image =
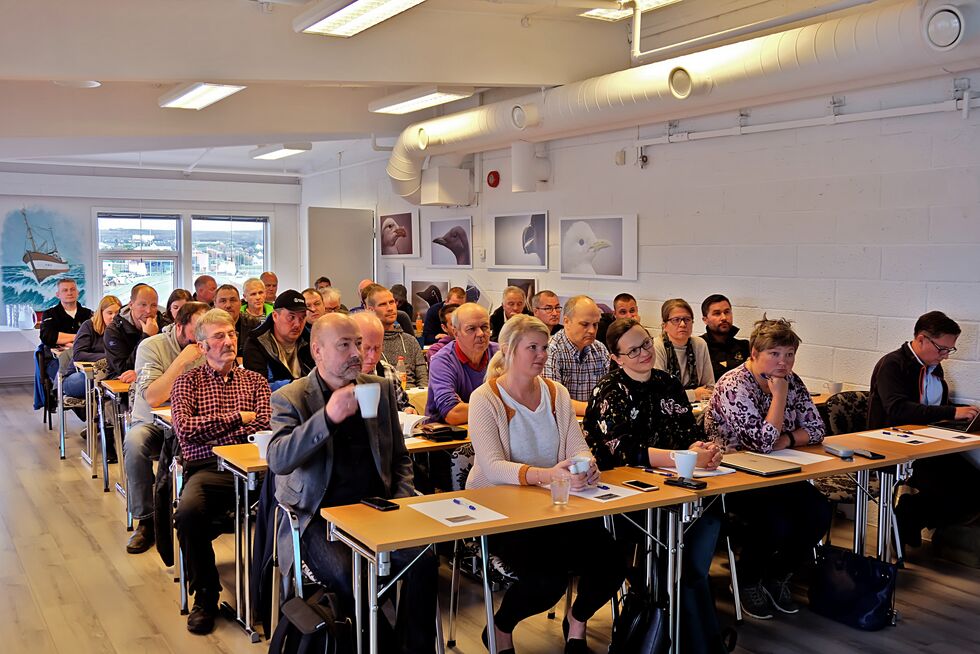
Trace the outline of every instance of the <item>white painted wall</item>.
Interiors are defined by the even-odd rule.
[[[548,143],[554,178],[535,193],[510,193],[509,150],[483,154],[478,203],[463,209],[421,208],[422,235],[427,234],[427,220],[469,214],[474,218],[474,252],[486,247],[485,219],[500,212],[550,210],[550,271],[489,271],[476,253],[473,271],[427,270],[424,259],[404,259],[407,280],[424,277],[464,283],[469,273],[497,300],[507,277],[537,277],[539,289],[550,288],[561,294],[585,292],[607,299],[624,290],[638,296],[645,323],[658,324],[661,301],[680,295],[696,307],[706,295],[718,291],[731,297],[744,336],[762,314],[791,317],[804,341],[796,367],[815,391],[824,381],[843,381],[847,388],[867,388],[875,361],[909,337],[915,318],[926,310],[942,309],[963,326],[958,352],[946,366],[956,397],[980,401],[980,113],[966,119],[955,113],[898,118],[657,146],[648,149],[649,167],[615,166],[614,154],[623,147],[631,159],[635,139],[663,135],[664,124]],[[558,271],[557,217],[619,213],[639,214],[639,279],[634,282],[588,282],[562,279]],[[302,205],[368,208],[387,214],[412,208],[391,193],[383,163],[379,162],[304,179]],[[844,113],[943,101],[951,97],[952,77],[848,93]],[[830,98],[824,97],[790,104],[751,109],[751,124],[825,115]],[[735,125],[736,116],[729,114],[682,121],[679,130],[716,129]],[[483,180],[492,168],[502,173],[501,186],[489,190]],[[980,86],[980,73],[972,73],[974,87]]]

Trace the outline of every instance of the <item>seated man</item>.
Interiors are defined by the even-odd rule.
[[[534,316],[540,319],[550,330],[551,335],[555,334],[563,328],[561,321],[561,306],[559,298],[553,291],[547,290],[542,290],[532,296],[531,301],[532,312]]]
[[[302,294],[291,289],[285,291],[276,298],[274,310],[258,328],[252,332],[243,354],[243,366],[264,376],[273,390],[307,374],[313,368],[313,361],[310,355],[309,343],[304,334],[306,322],[307,306]]]
[[[361,302],[360,306],[348,311],[351,314],[357,313],[368,308],[366,297],[369,288],[375,286],[382,286],[369,279],[364,279],[359,283],[358,290]],[[396,320],[405,334],[415,335],[415,325],[409,315],[398,308],[396,315]]]
[[[491,340],[496,342],[500,332],[505,322],[515,315],[522,314],[532,315],[527,306],[527,299],[524,290],[516,286],[509,286],[503,291],[502,301],[502,305],[495,310],[490,316],[491,334]]]
[[[351,550],[343,543],[327,541],[327,524],[319,513],[320,508],[356,503],[367,497],[400,498],[414,495],[411,460],[406,450],[396,411],[394,387],[388,380],[360,373],[359,330],[352,318],[333,312],[314,323],[311,346],[316,368],[310,375],[274,393],[272,427],[275,434],[268,451],[268,467],[276,476],[276,498],[298,514],[304,561],[316,578],[338,595],[344,615],[354,615]],[[421,554],[421,558],[404,572],[394,637],[383,612],[378,612],[380,652],[433,653],[435,646],[435,614],[437,594],[437,561],[433,552],[414,548],[391,552],[392,573],[396,573]],[[355,384],[381,383],[381,392],[376,419],[364,420],[354,393]],[[284,571],[294,564],[288,528],[280,529],[279,555]]]
[[[958,324],[941,312],[933,311],[920,316],[914,327],[912,340],[882,358],[876,365],[871,378],[868,417],[868,427],[872,429],[910,424],[926,425],[943,419],[972,419],[979,412],[976,406],[953,406],[940,362],[956,351],[955,345],[961,330]],[[918,493],[901,495],[895,513],[903,546],[920,547],[922,529],[959,524],[980,513],[980,496],[976,493],[980,484],[980,473],[964,456],[954,454],[915,460],[910,484]]]
[[[235,487],[232,472],[219,469],[212,450],[214,446],[246,443],[248,435],[270,428],[270,388],[260,374],[237,367],[237,331],[225,310],[212,309],[202,316],[197,326],[196,337],[207,362],[182,374],[174,381],[172,393],[172,412],[174,433],[179,442],[184,465],[183,475],[184,485],[174,515],[174,522],[186,565],[189,592],[194,595],[194,605],[187,621],[188,632],[206,634],[213,630],[221,587],[211,542],[215,536],[213,522],[235,510]]]
[[[719,380],[723,374],[741,365],[748,359],[750,352],[748,340],[734,338],[740,329],[733,325],[732,305],[726,296],[718,294],[714,294],[707,297],[701,304],[702,316],[707,331],[700,337],[707,344],[715,379]]]
[[[92,317],[92,311],[78,303],[78,289],[75,280],[67,277],[58,280],[56,293],[59,303],[43,312],[40,323],[40,341],[50,349],[57,350],[70,347],[74,342],[75,337],[83,323]],[[58,358],[54,357],[48,365],[47,374],[50,379],[55,380],[59,367]]]
[[[328,277],[324,276],[319,276],[314,283],[314,287],[318,292],[323,293],[324,290],[332,287],[331,281]]]
[[[446,304],[452,304],[461,305],[466,302],[466,291],[461,287],[451,287],[445,300],[431,304],[425,314],[423,324],[423,344],[430,345],[440,338],[440,321],[439,310]]]
[[[362,337],[361,343],[362,373],[386,378],[395,386],[396,404],[399,411],[413,414],[417,413],[411,404],[407,394],[401,385],[401,381],[395,367],[382,359],[383,354],[384,326],[374,313],[365,311],[354,314],[352,318],[358,326]]]
[[[324,288],[320,293],[324,307],[324,313],[333,313],[335,312],[348,313],[347,308],[341,303],[341,292],[334,288]]]
[[[391,292],[381,285],[373,284],[364,290],[366,307],[375,312],[385,328],[383,354],[384,360],[397,367],[398,357],[404,357],[408,374],[407,388],[424,387],[428,385],[428,368],[423,352],[413,332],[406,333],[397,322],[396,300]]]
[[[218,287],[215,278],[209,275],[202,275],[195,279],[194,284],[195,291],[192,299],[213,306],[216,292]]]
[[[265,302],[268,304],[274,304],[278,296],[278,289],[279,281],[277,275],[270,271],[266,271],[261,274],[259,278],[264,284],[265,296]]]
[[[196,344],[196,325],[209,307],[200,302],[187,302],[179,310],[174,324],[166,327],[162,333],[147,338],[138,346],[135,363],[140,372],[131,396],[131,420],[123,442],[124,460],[129,487],[129,502],[133,518],[139,522],[127,545],[127,552],[134,554],[146,552],[155,542],[153,490],[154,486],[153,459],[159,456],[163,440],[163,429],[155,424],[151,410],[170,401],[172,386],[178,376],[204,362],[200,350]]]
[[[352,314],[365,310],[366,306],[365,301],[365,290],[376,283],[373,280],[365,278],[358,283],[358,295],[360,298],[360,305],[353,307],[348,311]]]
[[[158,294],[152,287],[141,283],[133,287],[129,304],[122,308],[105,330],[104,338],[107,360],[109,378],[131,383],[136,380],[137,374],[135,365],[136,351],[138,346],[144,339],[159,333],[163,318],[158,309]]]
[[[605,344],[608,327],[616,320],[622,318],[629,318],[641,321],[638,311],[638,306],[636,298],[628,293],[620,293],[613,300],[613,313],[602,313],[597,331],[596,340],[600,343]]]
[[[398,310],[405,313],[414,324],[415,318],[415,307],[407,300],[407,290],[405,286],[401,284],[395,284],[390,289],[396,300]]]
[[[441,327],[441,334],[437,341],[428,347],[424,352],[427,361],[431,363],[432,357],[446,345],[455,340],[455,330],[452,324],[452,315],[458,307],[458,305],[452,304],[443,304],[439,312]]]
[[[248,341],[251,332],[261,324],[261,320],[241,311],[242,305],[240,294],[235,286],[231,284],[225,284],[217,289],[214,299],[214,307],[224,310],[229,313],[236,328],[238,341],[237,345],[238,351],[237,356],[243,356],[245,346]]]
[[[490,341],[490,318],[485,308],[475,303],[465,303],[455,310],[451,316],[456,336],[456,340],[448,344],[432,357],[426,411],[430,420],[456,425],[468,423],[469,398],[472,392],[484,382],[489,360],[500,348],[497,344]]]
[[[249,278],[243,284],[243,297],[244,301],[241,312],[261,322],[273,311],[273,303],[265,303],[265,285],[259,278]]]
[[[312,288],[308,288],[301,292],[305,301],[307,306],[306,324],[308,328],[320,317],[326,313],[322,296],[319,292]]]
[[[604,344],[595,340],[601,313],[595,302],[587,296],[579,295],[569,299],[564,306],[563,330],[551,337],[547,360],[543,375],[562,384],[568,389],[576,415],[584,415],[589,398],[599,379],[609,371],[609,352]]]

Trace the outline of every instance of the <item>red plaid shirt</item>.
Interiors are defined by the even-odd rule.
[[[271,407],[269,384],[262,375],[242,368],[233,368],[226,381],[219,373],[206,364],[181,374],[175,381],[171,392],[172,422],[175,434],[179,440],[183,458],[188,461],[212,458],[212,446],[245,443],[249,434],[270,428]],[[247,425],[242,424],[242,411],[254,411],[257,415],[255,420]]]

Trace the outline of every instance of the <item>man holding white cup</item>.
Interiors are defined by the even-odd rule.
[[[323,507],[356,503],[371,496],[389,499],[414,496],[412,465],[398,419],[394,387],[388,379],[361,373],[361,335],[359,325],[347,315],[332,312],[316,320],[311,331],[311,353],[316,365],[312,373],[278,390],[272,397],[272,428],[275,434],[266,454],[270,470],[276,474],[276,498],[298,514],[304,560],[316,577],[338,596],[345,615],[353,616],[352,563],[349,549],[343,543],[327,541],[327,525],[318,512]],[[437,563],[434,554],[428,550],[405,572],[397,619],[397,636],[385,619],[379,619],[381,651],[426,652],[434,651],[437,578]],[[287,570],[293,565],[289,529],[280,529],[279,553],[281,565]],[[414,548],[391,553],[393,574],[412,562],[423,550]]]

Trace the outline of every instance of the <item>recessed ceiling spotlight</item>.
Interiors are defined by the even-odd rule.
[[[100,81],[92,80],[54,80],[53,83],[58,86],[69,88],[88,89],[101,87],[102,83]]]

